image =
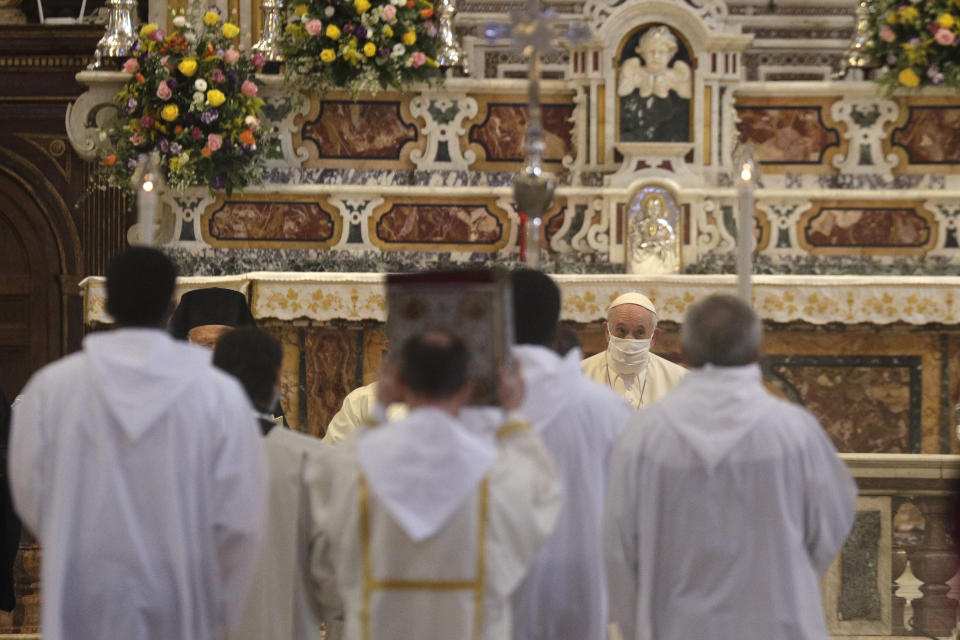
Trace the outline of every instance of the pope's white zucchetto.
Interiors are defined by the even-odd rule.
[[[655,306],[649,298],[639,293],[632,292],[621,295],[614,299],[607,308],[607,312],[618,306],[625,304],[634,304],[642,307],[650,311],[656,315],[657,311]]]

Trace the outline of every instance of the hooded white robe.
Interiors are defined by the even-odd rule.
[[[660,400],[674,387],[687,372],[685,368],[650,352],[647,368],[636,374],[620,374],[616,372],[606,350],[582,360],[583,374],[588,378],[611,388],[623,397],[635,408],[646,407]]]
[[[774,397],[763,388],[759,366],[717,368],[709,366],[692,371],[659,403],[640,412],[624,432],[615,449],[606,510],[606,550],[612,619],[620,626],[625,640],[770,640],[824,640],[828,638],[818,581],[842,547],[854,520],[857,488],[819,422],[801,407]]]
[[[605,640],[608,615],[602,532],[603,508],[613,444],[634,413],[633,409],[613,391],[584,377],[581,370],[579,349],[573,349],[563,358],[545,347],[522,345],[514,348],[526,386],[526,398],[522,410],[542,437],[563,485],[564,501],[554,532],[541,550],[531,570],[512,597],[514,611],[513,640]]]
[[[256,573],[237,629],[229,636],[230,640],[263,640],[273,638],[288,640],[320,640],[324,612],[320,611],[310,597],[310,582],[306,556],[309,509],[304,474],[309,460],[319,457],[326,448],[318,439],[286,429],[275,427],[262,439],[269,463],[269,489],[265,533]]]
[[[42,629],[45,640],[157,639],[206,640],[237,621],[257,560],[265,501],[266,465],[260,430],[240,383],[212,366],[210,351],[174,340],[162,330],[122,329],[85,337],[83,350],[45,367],[32,377],[14,411],[9,464],[12,495],[21,518],[42,544]]]
[[[377,381],[353,390],[344,398],[341,408],[333,417],[328,425],[322,440],[325,444],[336,445],[343,441],[350,432],[360,425],[372,426],[380,422],[377,405]],[[391,404],[385,411],[388,420],[397,420],[403,418],[407,413],[406,405],[399,403]]]
[[[511,422],[502,428],[499,436],[476,432],[439,409],[419,408],[402,420],[375,427],[359,427],[308,469],[312,515],[310,565],[321,607],[332,610],[343,604],[345,640],[415,639],[420,640],[502,640],[510,638],[510,597],[552,529],[562,501],[560,488],[548,455],[536,433],[524,422]]]

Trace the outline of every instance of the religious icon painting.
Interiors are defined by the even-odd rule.
[[[680,210],[671,192],[663,188],[650,186],[643,189],[634,196],[630,203],[626,223],[627,248],[626,253],[628,273],[641,274],[655,274],[678,273],[680,269]]]
[[[620,142],[636,143],[653,142],[692,142],[691,106],[693,91],[693,70],[696,66],[685,40],[664,24],[652,24],[640,27],[625,39],[617,59],[617,92],[618,138]]]
[[[509,274],[496,270],[472,270],[468,271],[391,274],[387,276],[387,293],[388,305],[387,334],[391,345],[401,345],[411,337],[429,330],[442,330],[457,335],[466,343],[470,356],[468,374],[474,385],[470,405],[498,405],[497,383],[499,374],[499,364],[506,361],[512,341],[513,328],[512,301]]]

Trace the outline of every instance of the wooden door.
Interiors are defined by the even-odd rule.
[[[32,373],[41,366],[61,355],[61,299],[58,278],[61,271],[57,241],[38,205],[14,180],[0,174],[0,385],[10,399],[16,396]]]

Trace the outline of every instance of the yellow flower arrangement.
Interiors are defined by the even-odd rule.
[[[206,26],[211,27],[217,25],[220,20],[220,17],[218,13],[214,11],[207,11],[204,15],[202,20]]]
[[[325,35],[329,38],[333,40],[338,40],[341,35],[341,30],[335,25],[331,24],[326,27]]]
[[[382,31],[384,37],[389,38],[393,37],[394,33],[394,31],[389,25],[385,25]]]
[[[209,104],[214,107],[218,107],[224,103],[226,99],[225,94],[219,90],[215,89],[211,89],[206,92],[206,99]]]
[[[364,54],[368,57],[372,57],[376,54],[377,50],[376,45],[372,42],[368,42],[364,45],[363,50]]]
[[[162,119],[171,122],[175,120],[179,115],[179,108],[175,105],[169,104],[162,108],[160,115]]]
[[[142,26],[139,32],[139,37],[144,40],[148,39],[151,33],[159,28],[156,23],[149,23]]]
[[[899,11],[899,21],[904,22],[911,23],[916,21],[919,17],[919,13],[917,9],[913,6],[909,6],[904,8]]]
[[[414,45],[417,39],[415,31],[411,30],[404,33],[402,37],[402,41],[405,45],[410,46]]]
[[[306,4],[299,4],[294,7],[294,12],[299,18],[306,14],[308,9]]]
[[[354,6],[358,14],[362,14],[369,10],[371,7],[369,0],[354,0]]]
[[[919,76],[911,69],[908,68],[901,71],[898,76],[899,83],[907,87],[917,87],[920,82]]]
[[[228,22],[223,25],[222,30],[224,37],[231,39],[236,37],[240,33],[240,29],[235,25]]]
[[[320,57],[323,62],[328,63],[333,62],[336,58],[336,54],[333,49],[328,48],[321,51]]]
[[[940,27],[948,29],[952,27],[956,24],[956,21],[952,15],[948,13],[942,13],[938,18],[937,23]]]

